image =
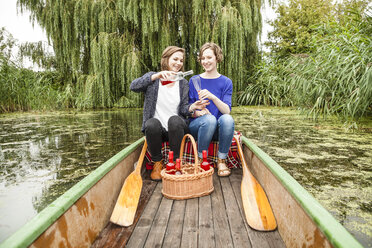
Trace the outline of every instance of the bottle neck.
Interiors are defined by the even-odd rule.
[[[184,72],[182,74],[183,77],[190,75],[194,74],[193,73],[193,70],[188,71]]]
[[[175,78],[175,80],[180,80],[189,75],[192,75],[193,74],[193,70],[189,70],[191,71],[182,72],[178,72]]]
[[[169,155],[168,160],[168,162],[171,163],[173,163],[173,157],[174,159],[173,151],[170,151],[168,157]]]
[[[205,150],[203,150],[202,153],[203,158],[203,162],[207,162],[207,151]]]

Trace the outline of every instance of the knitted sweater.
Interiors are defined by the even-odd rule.
[[[159,78],[154,81],[151,80],[151,76],[157,72],[149,72],[138,78],[133,80],[130,86],[130,90],[137,92],[144,92],[145,96],[143,111],[143,115],[142,132],[144,132],[145,123],[149,119],[154,117],[158,95],[159,83]],[[187,80],[183,79],[179,81],[180,99],[180,103],[177,109],[178,111],[178,116],[185,120],[186,124],[188,124],[188,116],[190,116],[189,109],[188,97],[189,91],[189,85]]]

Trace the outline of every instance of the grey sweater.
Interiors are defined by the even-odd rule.
[[[151,76],[157,72],[149,72],[138,78],[133,80],[130,86],[130,90],[137,92],[144,92],[145,96],[143,111],[143,116],[142,131],[143,133],[146,121],[154,116],[155,112],[158,95],[159,83],[159,79],[152,81]],[[181,118],[185,120],[186,124],[188,124],[188,116],[190,116],[188,99],[189,87],[188,81],[184,79],[179,81],[180,99],[180,103],[178,107],[178,114]]]

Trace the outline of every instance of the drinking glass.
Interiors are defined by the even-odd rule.
[[[195,76],[197,77],[192,78],[192,81],[195,88],[198,93],[201,89],[201,81],[199,76]]]

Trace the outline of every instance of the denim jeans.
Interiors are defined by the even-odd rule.
[[[234,121],[231,115],[227,114],[221,115],[217,121],[215,116],[209,114],[199,117],[191,122],[189,126],[190,132],[197,141],[198,143],[198,155],[201,159],[203,150],[208,150],[209,145],[212,139],[219,141],[218,152],[218,158],[222,159],[226,159],[228,154],[229,149],[231,144],[234,132]]]

